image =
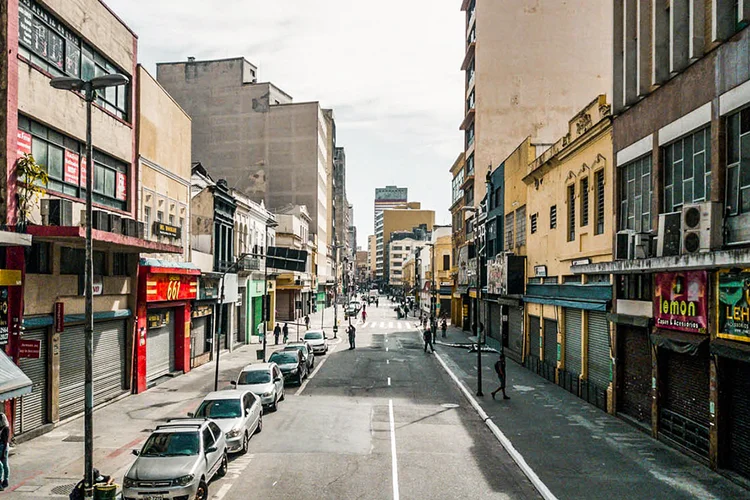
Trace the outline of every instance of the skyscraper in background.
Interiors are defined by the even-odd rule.
[[[393,186],[388,186],[381,188],[376,188],[375,192],[374,209],[374,228],[376,243],[376,248],[375,265],[376,263],[375,276],[376,280],[382,280],[384,277],[384,253],[383,230],[383,211],[391,208],[395,208],[406,203],[408,196],[408,188]]]

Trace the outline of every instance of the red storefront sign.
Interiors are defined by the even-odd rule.
[[[78,185],[79,161],[80,158],[78,154],[68,150],[65,150],[64,165],[64,181],[71,184]]]
[[[125,174],[121,172],[116,172],[116,198],[120,200],[127,201],[127,178]]]
[[[54,305],[54,329],[55,333],[60,333],[64,331],[64,302],[56,302]]]
[[[690,271],[679,273],[657,273],[655,277],[654,306],[654,316],[657,327],[672,330],[703,334],[707,334],[708,312],[708,276],[706,271]]]
[[[21,339],[19,343],[19,358],[34,358],[38,359],[40,355],[41,340],[25,339]]]
[[[32,136],[27,132],[18,129],[17,136],[17,153],[19,158],[26,154],[31,154],[32,150]]]
[[[80,169],[81,173],[80,178],[80,186],[85,188],[86,184],[87,176],[87,168],[86,157],[82,155],[81,160],[81,164]]]
[[[193,300],[197,298],[197,291],[198,283],[197,276],[193,275],[169,274],[154,274],[148,273],[146,280],[146,302],[185,300]]]

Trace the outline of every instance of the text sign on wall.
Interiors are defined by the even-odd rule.
[[[19,158],[26,154],[31,154],[32,150],[32,136],[27,132],[18,129],[17,136],[17,153]]]
[[[32,339],[21,339],[19,343],[19,357],[24,358],[33,358],[37,359],[40,357],[41,345],[41,341]]]
[[[197,296],[197,276],[191,275],[169,274],[152,274],[148,273],[146,283],[146,298],[147,302],[162,301],[187,300],[194,300]]]
[[[54,329],[55,333],[60,333],[64,331],[64,302],[56,302],[54,305]]]
[[[707,333],[708,276],[706,271],[691,271],[680,273],[656,273],[655,278],[654,305],[654,316],[657,327],[666,329],[703,334]]]
[[[80,158],[78,154],[68,150],[65,150],[64,163],[64,182],[72,184],[77,185],[79,181],[79,162]]]
[[[718,328],[717,337],[746,342],[750,342],[750,268],[735,271],[723,270],[719,272],[718,281]]]
[[[8,287],[4,286],[0,286],[0,346],[4,346],[8,343],[9,333],[9,324],[8,320],[9,316],[9,310]]]

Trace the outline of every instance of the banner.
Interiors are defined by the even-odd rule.
[[[723,270],[719,272],[718,283],[718,328],[717,337],[746,342],[750,342],[750,269],[734,270]]]
[[[655,278],[654,303],[654,316],[657,327],[665,329],[694,333],[707,334],[708,278],[706,271],[691,271],[682,273],[656,273]]]

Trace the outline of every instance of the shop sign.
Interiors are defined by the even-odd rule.
[[[0,288],[0,346],[6,345],[8,343],[9,335],[9,325],[8,327],[9,310],[8,289],[5,285]]]
[[[197,306],[193,308],[191,315],[194,319],[195,318],[203,317],[211,315],[213,311],[211,306],[201,305],[202,306]]]
[[[547,266],[545,265],[536,265],[538,266],[534,266],[534,271],[535,277],[547,277]]]
[[[488,272],[488,283],[487,285],[488,293],[492,294],[505,295],[506,293],[506,288],[505,284],[507,283],[506,270],[503,259],[493,259],[488,262],[487,274]]]
[[[219,279],[208,278],[202,276],[200,280],[200,285],[199,300],[203,300],[214,299],[218,298],[219,294]]]
[[[41,340],[27,339],[21,339],[19,343],[19,358],[33,358],[37,359],[40,358],[41,344]]]
[[[31,154],[32,150],[32,136],[27,132],[18,129],[17,134],[17,153],[19,158],[26,154]]]
[[[750,342],[750,269],[743,269],[739,270],[720,270],[718,276],[718,305],[717,318],[718,328],[717,337],[746,342]]]
[[[163,327],[168,325],[170,321],[170,311],[159,311],[157,312],[149,312],[147,316],[147,324],[149,329],[154,328],[158,328]]]
[[[657,273],[655,279],[654,304],[654,315],[656,326],[660,328],[703,334],[707,333],[707,319],[708,289],[707,284],[708,280],[706,271],[692,271],[680,273]]]
[[[64,181],[70,184],[77,185],[79,181],[79,162],[80,158],[78,154],[66,149],[64,155]]]
[[[92,280],[93,282],[93,295],[103,295],[103,277],[100,275],[94,275]],[[80,274],[78,279],[79,287],[79,295],[85,295],[85,274]]]
[[[54,305],[54,333],[62,333],[64,330],[64,302],[56,302]]]
[[[163,223],[164,222],[154,221],[153,232],[158,236],[164,236],[169,237],[175,239],[181,239],[181,228],[179,227]]]
[[[148,274],[146,282],[146,302],[184,300],[192,300],[197,298],[197,277],[193,275],[169,274]]]

